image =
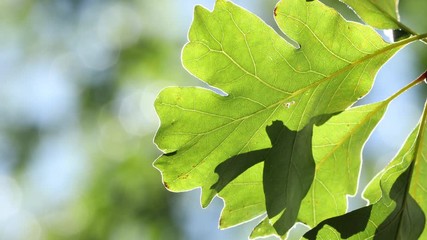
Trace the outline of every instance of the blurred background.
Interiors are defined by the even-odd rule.
[[[212,10],[214,0],[159,1],[137,0],[118,1],[102,0],[0,0],[0,240],[106,239],[110,240],[157,239],[246,239],[256,222],[223,231],[217,230],[218,220],[223,201],[216,199],[208,209],[201,209],[199,202],[199,190],[178,194],[168,192],[162,185],[160,173],[151,166],[160,153],[152,140],[159,123],[153,105],[155,97],[162,88],[173,85],[204,85],[182,69],[180,61],[181,48],[187,40],[186,34],[191,23],[194,4],[201,4]],[[394,102],[366,146],[363,156],[365,160],[360,188],[390,160],[418,121],[426,96],[426,85],[422,84],[406,93]],[[427,66],[426,44],[416,43],[398,53],[380,72],[372,93],[360,103],[374,102],[384,99],[417,77]],[[425,1],[410,0],[401,2],[402,21],[418,32],[427,32],[427,22],[422,20],[427,5]],[[241,0],[236,2],[260,16],[270,25],[275,26],[272,16],[275,0],[252,1]],[[350,19],[358,20],[344,5],[338,5],[339,9]],[[352,200],[352,208],[363,205],[363,200]],[[335,4],[337,0],[328,0],[326,4]]]

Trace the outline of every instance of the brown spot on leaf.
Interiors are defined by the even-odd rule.
[[[274,9],[274,16],[277,16],[277,7],[278,9],[277,5]]]
[[[169,186],[167,182],[165,182],[163,183],[166,188],[169,189]]]
[[[177,178],[182,179],[184,180],[188,178],[188,174],[185,174],[181,175]]]

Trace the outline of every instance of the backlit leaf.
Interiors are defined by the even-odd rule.
[[[378,239],[423,239],[427,238],[425,213],[427,208],[426,171],[427,162],[425,158],[427,151],[426,145],[427,141],[426,134],[426,114],[424,114],[421,123],[412,133],[393,161],[369,184],[364,193],[364,197],[372,204],[344,215],[325,220],[304,236],[309,239],[340,239],[344,238],[355,239],[365,239],[369,238]],[[355,226],[355,218],[360,225],[357,229]]]
[[[399,29],[399,21],[398,6],[399,0],[339,0],[349,5],[366,23],[374,27],[381,29]]]
[[[382,117],[390,100],[382,102],[353,108],[331,118],[320,127],[314,126],[313,147],[313,154],[316,165],[314,180],[312,185],[301,204],[297,220],[314,227],[318,222],[327,218],[345,213],[347,207],[346,202],[346,195],[355,194],[357,187],[357,179],[360,169],[360,153],[363,146],[371,132]],[[229,183],[224,189],[218,188],[220,196],[225,200],[226,204],[221,216],[220,227],[226,228],[251,219],[266,212],[265,200],[263,192],[262,173],[263,164],[254,159],[263,158],[261,154],[269,155],[264,149],[242,154],[222,163],[217,167],[216,171],[220,176],[219,182],[223,184],[226,173],[244,172],[242,169],[236,170],[244,162],[255,165],[241,175],[234,180],[227,179]],[[272,232],[265,222],[254,230],[253,236],[259,236],[263,233],[268,234]],[[271,187],[279,188],[283,184],[270,182]],[[298,202],[296,198],[294,202]]]
[[[363,147],[369,136],[386,111],[388,104],[390,100],[353,108],[342,113],[332,118],[325,124],[314,129],[313,149],[316,165],[316,173],[314,181],[309,192],[303,202],[304,206],[299,216],[300,221],[310,226],[314,226],[324,219],[345,213],[347,206],[347,195],[354,195],[357,190],[357,180],[360,172],[361,160],[361,152]]]
[[[371,104],[362,111],[358,108],[344,112],[331,119],[334,129],[342,133],[331,135],[329,130],[320,133],[323,126],[328,127],[329,122],[320,127],[318,136],[314,124],[321,125],[316,119],[321,116],[328,117],[344,110],[369,91],[377,70],[399,49],[416,39],[412,38],[392,44],[385,43],[374,30],[360,24],[346,21],[336,12],[317,1],[288,0],[279,2],[275,11],[276,19],[282,31],[299,44],[299,49],[287,42],[257,17],[228,1],[218,0],[212,13],[198,5],[195,10],[194,20],[189,33],[189,42],[184,48],[182,56],[184,66],[191,73],[211,86],[224,92],[225,96],[215,91],[197,87],[174,87],[163,90],[154,103],[161,122],[155,141],[164,154],[156,160],[155,165],[162,173],[165,186],[172,191],[185,191],[202,187],[201,205],[206,207],[216,194],[223,198],[226,204],[221,216],[220,227],[229,227],[252,219],[267,212],[276,230],[283,234],[296,219],[312,226],[330,216],[342,213],[346,208],[345,196],[355,191],[360,164],[360,150],[375,125],[382,116],[382,110]],[[268,133],[268,126],[272,126],[275,121],[280,123],[287,139],[279,139],[278,142],[290,142],[303,139],[297,148],[287,148],[292,153],[286,158],[279,157],[280,151],[274,151],[274,141]],[[311,156],[317,165],[314,172],[301,178],[306,164],[299,165],[300,161],[309,162]],[[307,129],[314,132],[312,156],[302,152],[310,147],[301,148],[308,140]],[[277,166],[284,169],[286,164],[296,170],[288,174],[275,172]],[[288,199],[286,205],[276,207],[274,196]],[[284,179],[289,177],[303,183],[283,186]],[[323,208],[319,202],[324,200],[333,206],[332,211]],[[332,170],[338,178],[324,179]],[[300,206],[292,212],[286,206]],[[285,223],[281,216],[293,216]],[[328,164],[339,165],[331,170]],[[309,183],[311,174],[314,180],[314,184]],[[332,186],[344,184],[335,190]],[[271,183],[262,185],[271,178]],[[287,194],[296,194],[295,199]],[[376,113],[369,115],[375,107]]]

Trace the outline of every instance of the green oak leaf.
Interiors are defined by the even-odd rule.
[[[325,123],[319,127],[314,126],[313,149],[313,154],[316,165],[315,180],[302,203],[294,199],[294,203],[302,204],[295,209],[301,208],[298,214],[298,220],[314,227],[318,222],[330,217],[345,213],[346,209],[346,194],[355,194],[357,187],[357,181],[360,168],[360,155],[361,149],[371,132],[382,117],[389,103],[393,98],[382,102],[353,108],[331,118]],[[262,172],[263,166],[259,159],[266,158],[270,153],[263,149],[239,155],[220,164],[215,170],[220,176],[218,183],[214,185],[226,204],[221,216],[220,227],[224,228],[232,226],[251,219],[266,212],[265,200],[263,192]],[[252,237],[257,237],[263,234],[271,235],[273,231],[267,226],[268,218],[253,231]],[[279,181],[269,183],[271,188],[279,188],[284,185]]]
[[[413,198],[421,208],[422,212],[427,212],[427,182],[424,180],[427,179],[427,126],[427,114],[424,113],[423,118],[420,123],[408,139],[400,152],[390,164],[372,180],[365,190],[364,193],[364,197],[372,203],[379,201],[384,197],[384,195],[375,190],[383,186],[384,179],[388,179],[389,172],[396,172],[403,168],[407,167],[408,164],[414,164],[411,176],[408,196],[412,196]],[[424,230],[419,238],[422,239],[427,238],[427,230],[423,226]]]
[[[399,178],[394,178],[391,186],[388,192],[383,192],[384,197],[374,204],[356,210],[341,216],[328,219],[322,222],[317,226],[305,234],[304,237],[311,240],[318,239],[389,239],[408,239],[415,240],[424,238],[419,238],[425,226],[425,215],[420,207],[410,194],[406,193],[412,167],[409,167],[404,173],[400,173]]]
[[[398,6],[399,0],[339,0],[350,6],[360,18],[368,24],[376,28],[383,29],[400,29],[399,22]]]
[[[298,49],[289,44],[257,17],[230,2],[218,0],[212,13],[201,7],[196,7],[194,19],[189,35],[190,42],[183,49],[183,63],[189,71],[212,86],[225,91],[228,95],[222,96],[210,90],[194,87],[177,87],[164,89],[156,100],[155,105],[161,124],[155,138],[156,145],[167,154],[156,160],[155,165],[163,174],[165,184],[170,190],[183,191],[202,186],[203,192],[202,202],[205,207],[216,193],[209,188],[217,178],[212,168],[231,156],[271,146],[264,128],[275,119],[281,120],[290,130],[301,130],[312,117],[327,113],[333,113],[345,109],[370,89],[376,71],[385,62],[401,47],[410,41],[387,44],[371,29],[356,23],[347,22],[336,12],[317,1],[307,3],[303,1],[291,0],[280,2],[278,20],[286,33],[304,46]],[[323,21],[315,20],[315,15],[333,21],[323,25]],[[289,10],[289,17],[286,17],[284,8]]]
[[[269,136],[275,133],[276,138],[269,137],[272,141],[272,146],[264,157],[263,180],[263,187],[265,198],[266,209],[270,224],[272,224],[279,235],[285,235],[288,231],[296,222],[302,201],[306,195],[314,179],[315,167],[315,163],[312,151],[312,146],[313,124],[309,124],[303,129],[299,131],[291,131],[284,126],[280,126],[276,120],[271,126],[267,127],[267,132]]]
[[[268,236],[275,235],[277,236],[278,234],[274,228],[270,223],[268,217],[266,217],[255,227],[250,235],[250,239],[253,239],[260,238]],[[281,236],[280,235],[281,239],[286,239],[287,235],[283,235],[285,236]]]
[[[322,126],[314,128],[313,150],[316,166],[316,174],[312,185],[306,197],[303,201],[304,208],[300,211],[298,220],[310,226],[315,226],[321,221],[327,218],[345,213],[347,208],[347,195],[354,195],[357,191],[357,180],[360,173],[362,148],[377,124],[382,118],[387,108],[389,103],[393,98],[387,100],[350,109],[332,118]]]
[[[280,236],[278,236],[278,234],[274,228],[269,222],[269,221],[268,217],[266,217],[255,227],[250,235],[249,239],[265,238],[273,235],[280,238],[281,239],[295,239],[301,235],[306,230],[299,228],[301,229],[294,229],[287,233],[291,233]],[[294,228],[297,228],[302,226],[294,226]]]
[[[347,195],[355,195],[357,188],[357,181],[360,170],[361,158],[361,151],[364,144],[373,130],[384,114],[389,103],[394,98],[391,98],[385,101],[353,108],[345,111],[331,118],[325,123],[320,126],[314,126],[313,135],[313,154],[316,166],[315,171],[315,175],[310,189],[301,203],[300,210],[296,220],[312,227],[316,225],[322,220],[345,213],[347,208]],[[228,193],[239,190],[246,193],[240,197],[237,200],[232,197],[236,195],[225,195],[222,191],[218,194],[224,198],[226,203],[229,201],[244,201],[248,205],[257,206],[260,213],[265,212],[265,206],[262,205],[263,197],[257,192],[239,185],[233,185],[232,181],[231,184],[227,187]],[[270,235],[272,231],[265,227],[267,223],[263,222],[253,230],[253,236],[262,236],[261,232]],[[233,211],[226,205],[223,212],[222,218],[229,218],[224,213]],[[250,197],[255,200],[254,196],[260,196],[253,202],[245,201],[245,197]],[[251,179],[252,185],[253,189],[256,181],[261,186],[260,180]],[[241,174],[241,180],[246,174]],[[260,205],[254,205],[257,201]],[[255,175],[252,172],[250,176]],[[270,183],[274,186],[278,185]],[[245,220],[249,219],[240,218]]]
[[[211,90],[197,87],[173,87],[162,90],[154,105],[162,123],[155,137],[155,143],[165,153],[153,163],[162,173],[164,184],[171,191],[185,191],[200,187],[202,191],[201,203],[205,208],[216,194],[223,198],[226,204],[221,217],[220,228],[229,227],[249,220],[266,212],[266,200],[262,181],[264,162],[275,163],[268,155],[259,162],[242,166],[237,173],[226,174],[222,183],[216,170],[226,160],[247,153],[251,153],[273,147],[265,129],[277,119],[291,132],[300,132],[317,116],[333,114],[344,110],[369,91],[377,71],[398,49],[419,38],[412,38],[392,44],[385,43],[374,30],[360,24],[346,21],[336,12],[317,1],[309,2],[294,0],[280,1],[275,10],[276,20],[281,29],[301,47],[295,48],[257,17],[243,9],[225,0],[218,0],[212,13],[197,5],[189,36],[189,43],[184,47],[182,55],[183,63],[188,71],[214,88],[222,90],[226,96]],[[320,210],[313,213],[317,203],[304,199],[297,218],[310,225],[328,217]],[[309,194],[319,194],[321,200],[331,189],[322,186],[323,182],[315,179],[316,184]],[[345,188],[354,188],[359,169],[357,161],[352,167],[356,177]],[[333,154],[329,156],[345,162],[349,157]],[[338,212],[346,204],[336,199]],[[311,211],[304,210],[307,204],[315,206]],[[369,133],[370,125],[359,128]],[[319,160],[313,148],[314,161]],[[332,139],[335,143],[340,143],[340,139]],[[357,129],[348,136],[359,133]],[[350,145],[357,145],[350,138]],[[250,191],[257,192],[248,197]],[[340,195],[333,193],[332,198]],[[334,151],[340,148],[338,144]],[[351,126],[346,129],[352,131]]]
[[[424,124],[422,131],[419,135],[419,143],[418,150],[415,156],[414,170],[413,170],[409,192],[410,194],[419,205],[423,213],[427,213],[427,180],[426,182],[427,176],[427,128]],[[427,239],[427,226],[424,226],[424,230],[422,232],[419,239]]]
[[[315,164],[312,152],[312,144],[313,124],[310,124],[300,131],[292,131],[285,127],[281,121],[274,121],[266,130],[272,144],[271,148],[263,149],[241,154],[228,159],[217,166],[215,171],[219,176],[218,182],[212,186],[217,192],[221,192],[223,188],[254,165],[260,162],[264,163],[262,175],[262,183],[265,200],[261,201],[261,206],[265,206],[266,211],[271,223],[280,235],[285,235],[290,228],[294,225],[297,218],[301,202],[307,193],[314,178]],[[245,207],[242,201],[237,203]],[[236,209],[233,209],[233,215],[237,216],[235,213]],[[232,192],[236,193],[237,189]]]
[[[424,114],[421,124],[412,132],[402,148],[390,164],[372,180],[364,192],[364,197],[371,203],[368,206],[343,215],[325,220],[304,236],[309,239],[340,239],[344,238],[353,239],[424,239],[427,237],[426,224],[426,218],[424,214],[427,209],[427,184],[425,180],[427,176],[427,162],[425,157],[427,153],[426,122],[426,114]],[[355,223],[358,224],[356,228]]]

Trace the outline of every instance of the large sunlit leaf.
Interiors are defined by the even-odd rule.
[[[221,163],[215,170],[219,176],[218,182],[213,186],[216,191],[221,192],[222,188],[232,182],[234,178],[240,175],[253,165],[263,161],[264,163],[262,175],[257,173],[258,179],[262,178],[262,189],[264,193],[265,200],[260,201],[261,207],[265,206],[266,211],[271,223],[280,235],[285,235],[288,230],[293,226],[297,218],[301,202],[307,193],[314,178],[315,164],[312,152],[312,146],[313,124],[308,125],[302,131],[291,131],[279,121],[275,121],[272,125],[268,126],[266,130],[272,144],[271,148],[263,149],[241,154],[233,157]],[[236,210],[243,209],[243,213],[248,212],[247,206],[248,199],[239,202],[237,207],[231,209],[233,216],[242,217],[236,214]],[[240,194],[246,198],[251,198],[248,194],[253,188],[247,189],[246,185],[239,188],[244,191]],[[230,199],[229,195],[224,195],[228,206],[229,201],[235,202],[236,198]],[[231,195],[235,196],[235,193],[240,190],[235,189]],[[250,204],[251,208],[257,205]],[[242,221],[238,217],[237,221]]]
[[[194,20],[189,33],[189,42],[184,48],[182,58],[187,70],[211,86],[224,92],[225,96],[211,90],[195,87],[181,87],[167,88],[160,93],[154,105],[162,122],[154,141],[164,153],[154,164],[162,173],[165,186],[172,191],[184,191],[202,187],[202,205],[206,207],[217,192],[225,201],[226,205],[222,214],[221,227],[229,227],[251,219],[266,212],[266,205],[274,204],[264,196],[263,175],[267,171],[266,162],[270,166],[281,166],[279,154],[267,154],[274,146],[265,129],[276,121],[280,122],[294,140],[308,127],[320,116],[328,116],[342,111],[368,92],[378,69],[401,47],[415,39],[413,38],[392,44],[385,43],[376,32],[370,28],[356,23],[345,21],[338,13],[317,1],[308,2],[296,0],[280,1],[275,11],[276,19],[281,29],[298,44],[298,49],[287,42],[257,17],[228,1],[217,0],[213,13],[199,6],[195,9]],[[279,194],[299,194],[295,202],[290,202],[291,206],[299,205],[300,198],[304,197],[303,205],[297,214],[299,220],[312,225],[345,209],[345,194],[354,194],[361,159],[356,160],[341,172],[337,173],[340,169],[328,170],[345,176],[344,180],[324,180],[322,175],[327,176],[327,172],[322,173],[322,163],[315,170],[314,183],[307,194],[290,191],[295,186],[283,187]],[[317,148],[313,139],[313,155],[316,162],[331,158],[338,163],[349,163],[352,157],[341,154],[353,154],[358,158],[361,147],[381,114],[366,122],[360,122],[358,113],[346,116],[344,123],[351,119],[349,126],[342,124],[344,135],[325,136],[319,135],[319,139],[330,140],[333,147],[322,146]],[[270,223],[274,224],[286,212],[281,205],[282,211],[270,211]],[[316,201],[334,200],[328,203],[335,206],[328,214]],[[273,171],[269,177],[280,182],[282,177]],[[295,164],[297,159],[291,158],[282,163]],[[330,186],[344,183],[344,187],[338,187],[336,192]],[[284,223],[275,229],[285,231]],[[304,173],[301,165],[294,168]],[[353,130],[353,125],[361,125]],[[252,191],[257,191],[252,195],[247,195]],[[245,159],[250,154],[250,161]],[[292,149],[295,153],[301,150]],[[309,204],[313,207],[305,209]],[[316,200],[310,200],[315,195]],[[225,166],[239,166],[234,168]]]
[[[339,0],[347,4],[368,24],[374,27],[381,29],[400,29],[399,22],[398,6],[399,0]]]
[[[392,185],[386,185],[389,187],[388,192],[383,192],[384,196],[379,201],[372,205],[367,206],[341,216],[328,219],[322,222],[315,228],[303,236],[308,239],[366,239],[424,239],[419,237],[425,226],[425,215],[420,207],[411,195],[407,194],[407,189],[412,167],[408,167],[403,173],[399,172],[394,173],[399,177],[393,179]]]
[[[325,123],[319,127],[315,126],[313,138],[313,155],[316,166],[314,178],[311,187],[302,202],[298,214],[297,221],[302,222],[310,226],[314,226],[321,221],[327,218],[345,213],[347,206],[347,200],[346,196],[355,194],[357,187],[357,181],[361,163],[360,154],[363,146],[372,131],[383,115],[391,99],[386,101],[368,105],[353,108],[331,118]],[[240,185],[235,185],[233,181],[228,188],[230,192],[239,190],[245,193],[239,200],[245,202],[245,197],[256,196],[260,197],[257,199],[259,212],[265,211],[265,207],[261,204],[263,200],[262,195],[251,189]],[[270,235],[272,232],[267,225],[268,221],[264,221],[254,229],[252,236],[257,236]],[[235,200],[232,195],[224,195],[221,191],[220,196],[224,197],[226,202]],[[228,218],[225,212],[231,212],[233,209],[228,210],[228,205],[226,205],[222,218]],[[253,180],[252,188],[257,182],[260,186],[260,181]],[[246,176],[243,173],[241,177]],[[277,184],[271,184],[277,187]]]
[[[427,209],[427,196],[426,185],[427,174],[426,170],[427,166],[427,162],[425,157],[427,153],[426,122],[425,113],[421,123],[412,133],[393,161],[369,184],[364,193],[364,197],[372,204],[344,215],[325,220],[304,236],[308,239],[340,239],[344,238],[357,239],[365,239],[369,238],[378,239],[424,239],[427,237],[425,213]],[[356,221],[358,224],[357,228],[355,225]]]
[[[419,144],[415,158],[414,169],[411,177],[411,181],[409,193],[415,200],[420,207],[423,213],[427,213],[427,124],[425,123],[418,137]],[[427,225],[425,225],[421,235],[418,239],[427,239]],[[425,122],[427,121],[425,118],[424,121]]]
[[[357,190],[357,181],[360,171],[362,149],[369,136],[384,114],[391,99],[385,101],[353,108],[342,113],[332,118],[325,124],[314,129],[313,147],[313,151],[316,164],[316,172],[314,180],[309,192],[303,202],[304,206],[299,215],[299,221],[300,221],[310,226],[314,226],[324,219],[345,213],[347,206],[347,195],[354,195]]]

